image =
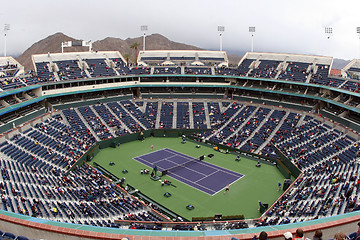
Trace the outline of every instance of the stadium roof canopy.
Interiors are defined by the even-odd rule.
[[[228,59],[227,55],[225,51],[214,51],[192,50],[152,50],[148,51],[140,51],[138,57],[138,64],[143,66],[156,65],[170,65],[181,66],[197,65],[201,66],[205,65],[224,66],[228,66]]]
[[[120,59],[125,63],[126,63],[125,59],[123,57],[120,53],[119,51],[93,51],[91,52],[74,52],[60,53],[56,53],[40,54],[32,55],[33,65],[34,63],[34,69],[37,70],[37,68],[36,64],[39,63],[48,63],[50,67],[48,68],[52,69],[56,69],[53,71],[58,71],[58,67],[54,67],[54,62],[69,61],[76,61],[80,63],[78,64],[83,64],[84,59],[85,61],[90,59],[95,60],[102,60],[102,59],[109,62],[109,65],[111,65],[112,59]]]
[[[291,62],[308,63],[317,64],[328,65],[332,66],[333,59],[332,57],[322,56],[311,55],[293,54],[274,53],[252,52],[247,52],[239,63],[239,65],[241,64],[243,60],[247,59],[256,60],[260,60],[258,61],[265,60],[275,61],[286,62]]]
[[[17,61],[12,57],[11,56],[8,56],[4,57],[0,57],[0,77],[9,75],[14,76],[18,74],[20,74],[24,72],[24,67]]]
[[[76,60],[97,59],[98,59],[121,58],[125,63],[125,61],[120,52],[116,51],[115,51],[95,51],[91,52],[74,52],[60,53],[56,53],[40,54],[32,55],[33,61],[35,63],[57,61]]]
[[[360,59],[354,59],[346,65],[342,70],[342,74],[346,76],[347,77],[351,77],[347,75],[350,75],[354,77],[357,76],[357,77],[360,76]]]

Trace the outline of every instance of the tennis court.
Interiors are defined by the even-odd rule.
[[[244,175],[212,164],[198,160],[192,157],[181,153],[168,148],[163,149],[146,154],[133,158],[151,168],[152,168],[156,165],[159,171],[167,170],[168,171],[167,175],[210,195],[213,195],[222,190],[227,184],[231,184],[244,176]]]

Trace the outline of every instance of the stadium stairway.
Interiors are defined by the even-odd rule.
[[[173,115],[172,128],[175,129],[177,128],[177,108],[178,102],[175,98],[173,101]]]
[[[47,138],[53,140],[51,141],[55,141],[62,146],[69,146],[69,143],[65,142],[64,141],[60,139],[56,139],[55,137],[50,134],[46,134],[46,136]],[[37,128],[33,128],[34,132],[41,133],[39,134],[44,134],[45,136],[44,132],[41,131]],[[76,150],[80,150],[82,155],[82,153],[84,152],[84,150],[79,148]],[[73,136],[74,140],[75,138],[79,141],[76,136]],[[60,151],[55,150],[58,152]]]
[[[189,100],[189,119],[190,129],[194,129],[194,122],[193,111],[194,111],[192,102],[193,101]]]
[[[257,107],[244,121],[233,133],[226,138],[223,142],[224,143],[228,142],[228,140],[237,134],[247,123],[250,119],[252,119],[257,112],[260,108],[261,107]]]
[[[184,75],[185,73],[185,66],[181,66],[181,75]]]
[[[305,82],[308,83],[310,83],[310,81],[312,77],[312,73],[309,73],[306,78]]]
[[[309,151],[305,154],[302,156],[305,157],[322,149],[333,144],[335,142],[344,137],[345,136],[341,135],[333,139],[327,141],[327,142],[320,146],[317,146],[317,148],[315,148]],[[325,132],[321,135],[318,136],[318,138],[319,138],[324,135],[330,133],[328,132],[333,132],[331,131],[327,132]]]
[[[62,134],[66,135],[66,130],[71,128],[71,127],[63,113],[61,111],[62,120],[58,120],[60,119],[57,117],[56,118],[48,119],[48,121],[44,121],[43,124],[48,128],[48,132],[47,136],[52,138],[55,140],[54,136],[51,135],[53,134],[57,136]],[[80,142],[82,142],[84,141],[75,134],[70,137],[69,135],[67,138],[68,140],[72,138]],[[80,149],[84,152],[86,150],[82,149]],[[38,131],[43,132],[38,129],[37,128]],[[65,145],[68,145],[68,143],[65,143]],[[64,142],[65,140],[64,141],[60,141],[60,142]]]
[[[304,124],[304,120],[306,116],[306,114],[302,114],[302,115],[299,120],[295,127],[296,128],[297,128]]]
[[[61,122],[67,126],[68,127],[70,127],[71,126],[67,119],[61,110],[60,113],[59,113],[62,119]]]
[[[267,145],[268,145],[271,140],[275,135],[279,129],[280,129],[283,124],[285,120],[289,116],[290,112],[286,112],[286,114],[284,116],[275,128],[267,138],[266,141],[253,153],[257,154]]]
[[[79,68],[85,72],[88,78],[91,78],[92,77],[89,71],[88,72],[89,67],[88,63],[86,61],[82,61],[84,60],[78,55],[77,56],[77,60],[78,58],[77,64]]]
[[[295,144],[288,148],[289,151],[291,151],[295,149],[297,149],[304,146],[309,143],[316,139],[318,139],[322,136],[328,134],[330,131],[330,129],[326,128],[322,130],[324,131],[318,134],[319,133],[317,133],[313,135],[304,141],[305,140],[300,141],[299,143]],[[323,127],[325,125],[321,124],[323,125],[319,125]],[[309,132],[312,131],[311,129]]]
[[[146,110],[147,100],[146,102],[144,99],[143,104],[142,106],[139,106],[136,101],[132,101],[135,106],[144,114]]]
[[[56,150],[54,145],[46,145],[44,141],[43,143],[43,140],[40,140],[40,137],[35,137],[37,136],[33,135],[37,133],[37,131],[33,129],[30,129],[32,130],[25,133],[27,134],[22,134],[22,136],[23,136],[30,141],[37,141],[39,145],[46,149],[48,149],[54,152],[64,158],[66,155],[65,154],[61,152]],[[46,139],[47,142],[49,140],[48,136],[40,135],[41,137]]]
[[[107,66],[113,70],[116,74],[117,76],[120,75],[118,71],[112,66],[116,66],[115,65],[112,60],[110,60],[108,56],[106,56],[108,55],[104,53],[103,55],[104,55],[105,60],[104,60]]]
[[[250,140],[254,137],[254,136],[261,128],[269,119],[273,113],[274,111],[274,110],[273,108],[261,122],[257,127],[249,136],[249,137],[238,146],[239,149],[243,146]]]
[[[46,163],[53,167],[54,168],[58,168],[60,167],[56,165],[51,162],[47,161],[44,157],[38,155],[38,154],[27,149],[23,146],[18,144],[13,141],[10,141],[14,146],[26,153],[37,158],[38,160],[36,161],[40,161],[39,160],[44,163]]]
[[[342,84],[341,83],[338,87],[338,88],[342,88],[345,84],[346,85],[349,80],[344,81]]]
[[[89,130],[93,136],[97,141],[100,141],[100,139],[98,135],[93,131],[92,127],[90,127],[88,123],[84,118],[78,108],[76,108],[74,109],[77,114],[78,115],[80,119]]]
[[[299,137],[299,136],[307,133],[312,131],[316,128],[320,126],[322,126],[322,124],[320,124],[314,123],[313,125],[308,127],[308,129],[302,132],[300,132],[293,134],[288,138],[283,140],[283,141],[277,143],[274,145],[278,146],[278,147],[291,142],[295,139]],[[299,127],[305,126],[303,127],[307,127],[307,123],[304,124]]]
[[[211,124],[210,120],[209,111],[207,103],[207,101],[204,101],[204,107],[206,122],[208,130],[209,129],[211,129]]]
[[[303,170],[309,169],[313,167],[321,164],[325,162],[342,153],[354,146],[359,145],[360,145],[360,141],[356,141],[358,142],[352,142],[354,143],[350,144],[344,148],[340,149],[342,150],[337,151],[323,159],[319,161],[315,164],[311,166],[309,166]]]
[[[231,107],[232,104],[228,104],[227,106],[224,106],[222,101],[217,102],[219,103],[220,111],[220,113],[224,113],[227,109]]]
[[[136,118],[124,105],[120,102],[119,104],[129,116],[133,119],[145,130],[147,130],[147,127],[142,124],[139,120],[139,119]]]
[[[82,203],[89,208],[93,214],[90,220],[88,216],[80,211],[79,205],[82,200],[78,198],[80,194],[73,194],[77,191],[81,191],[85,187],[84,183],[78,182],[79,186],[75,188],[71,187],[73,191],[68,191],[68,187],[60,187],[64,190],[63,194],[58,194],[53,186],[58,186],[56,177],[42,173],[32,171],[26,168],[20,169],[13,166],[18,166],[15,161],[0,153],[2,161],[2,166],[6,167],[10,178],[4,178],[0,174],[0,179],[3,183],[7,192],[6,196],[7,200],[5,204],[3,204],[3,208],[11,208],[13,212],[17,211],[23,214],[22,209],[26,210],[28,216],[30,213],[31,205],[35,199],[40,201],[40,205],[36,206],[41,218],[67,222],[72,220],[67,216],[66,212],[69,208],[75,215],[74,221],[79,221],[83,223],[86,221],[100,221],[104,222],[109,220],[109,214],[113,218],[120,219],[124,217],[124,213],[140,216],[144,214],[149,214],[149,207],[144,207],[134,208],[125,203],[122,205],[126,208],[112,205],[107,198],[103,198],[107,206],[104,207],[93,202],[86,201]],[[76,181],[72,172],[68,177],[72,182]],[[51,210],[57,207],[57,212],[55,215]],[[19,201],[20,196],[26,199],[24,201]],[[15,189],[14,194],[9,191],[10,189]],[[46,178],[45,183],[39,181]],[[127,199],[127,195],[122,197]],[[50,194],[45,194],[45,192]]]
[[[57,71],[59,71],[59,69],[56,63],[55,65],[54,63],[51,55],[48,55],[49,62],[49,66],[51,66],[48,68],[49,72],[53,73],[54,76],[56,81],[61,81]],[[53,65],[54,67],[53,69],[52,67]]]
[[[105,125],[108,130],[109,128],[109,131],[113,137],[117,137],[117,136],[114,131],[104,120],[94,108],[93,106],[89,106],[90,110],[91,109],[101,122],[101,123]]]
[[[133,133],[131,129],[120,119],[119,114],[118,116],[108,104],[110,104],[108,103],[106,104],[104,104],[107,109],[114,117],[116,119],[120,122],[123,128],[127,130],[130,134]],[[119,107],[123,107],[118,103],[116,102],[119,106]]]
[[[160,101],[158,101],[158,105],[156,119],[155,128],[158,129],[159,129],[160,125],[161,111],[162,106],[162,102]]]
[[[217,133],[222,131],[233,119],[237,117],[237,115],[247,106],[243,105],[240,109],[237,110],[235,114],[232,115],[228,121],[224,123],[221,127],[208,136],[205,140],[209,140],[209,139],[217,134]],[[232,107],[232,104],[228,104],[230,105],[225,108],[228,109],[231,105]],[[222,105],[221,104],[220,109],[222,108],[224,109]]]
[[[110,60],[110,66],[114,66],[112,67],[111,67],[117,76],[120,76],[120,74],[116,68],[114,67],[116,66],[115,63],[114,64],[112,60]]]

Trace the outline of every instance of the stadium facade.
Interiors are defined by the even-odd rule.
[[[33,55],[34,72],[29,73],[12,57],[0,58],[0,116],[0,143],[2,207],[1,216],[2,230],[34,238],[61,239],[118,239],[123,236],[132,239],[153,239],[181,237],[192,239],[228,239],[232,237],[246,239],[263,230],[269,232],[269,238],[280,238],[284,232],[301,227],[309,234],[318,229],[330,228],[329,232],[339,231],[354,232],[354,222],[359,220],[360,203],[358,197],[359,188],[360,98],[360,61],[354,59],[336,76],[330,76],[333,61],[332,57],[270,53],[246,53],[235,68],[230,66],[225,52],[209,51],[140,51],[136,65],[129,65],[118,51],[101,52],[76,52]],[[81,167],[75,166],[89,152],[96,142],[139,133],[150,129],[209,129],[204,133],[195,133],[196,136],[211,143],[233,148],[245,153],[276,162],[281,157],[274,151],[273,144],[302,171],[290,188],[258,219],[194,223],[174,222],[161,210],[135,198],[95,169],[85,164]],[[173,104],[163,104],[167,101]]]

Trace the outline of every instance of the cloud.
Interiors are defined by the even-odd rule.
[[[122,38],[135,37],[141,36],[140,25],[149,25],[148,34],[159,33],[172,40],[195,45],[202,48],[219,49],[219,37],[217,31],[217,25],[225,25],[225,32],[223,36],[224,49],[234,51],[246,51],[250,49],[250,37],[248,31],[248,26],[256,26],[256,33],[254,38],[255,50],[270,52],[309,53],[320,55],[328,55],[324,27],[332,26],[334,31],[331,54],[335,57],[350,59],[357,57],[357,53],[351,50],[358,48],[358,38],[355,31],[358,20],[358,9],[360,9],[360,1],[350,0],[345,0],[341,2],[334,0],[255,0],[251,1],[239,0],[228,0],[219,2],[214,0],[161,0],[151,1],[139,0],[135,2],[131,1],[108,0],[102,1],[63,0],[60,4],[56,2],[41,0],[28,1],[24,0],[3,2],[0,14],[0,28],[7,21],[12,25],[8,37],[8,53],[16,53],[23,52],[35,42],[47,36],[59,31],[75,38],[95,41],[109,36]],[[0,37],[0,46],[3,46],[3,37]],[[0,47],[0,55],[4,51]]]

